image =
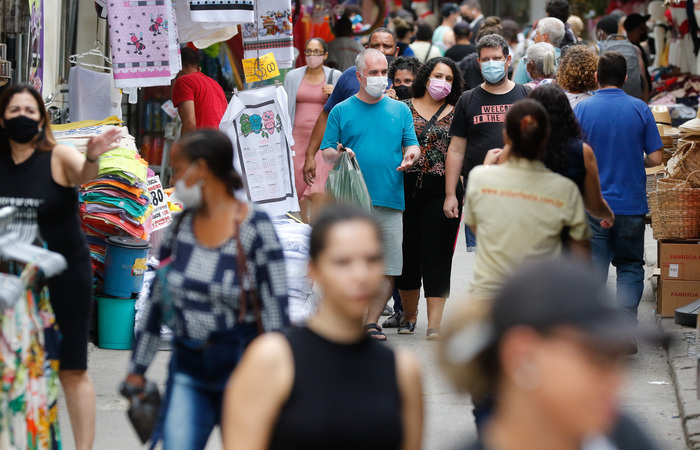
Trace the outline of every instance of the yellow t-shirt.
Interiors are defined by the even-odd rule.
[[[542,162],[511,157],[507,163],[495,166],[479,166],[470,171],[467,188],[464,220],[466,224],[476,228],[477,247],[474,276],[471,287],[473,293],[479,295],[493,295],[500,287],[510,273],[529,259],[559,256],[562,246],[562,231],[568,226],[568,236],[577,241],[588,239],[590,234],[582,198],[576,185],[570,180],[547,169]]]

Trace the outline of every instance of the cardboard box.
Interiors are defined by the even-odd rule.
[[[661,269],[661,280],[684,281],[700,281],[700,240],[684,240],[682,241],[661,241],[659,244],[659,265]]]
[[[675,310],[680,307],[684,306],[700,299],[700,281],[675,281],[661,280],[658,285],[657,300],[657,313],[664,317],[674,317]]]

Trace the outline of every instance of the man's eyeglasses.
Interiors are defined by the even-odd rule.
[[[321,51],[306,51],[304,52],[305,56],[321,56],[325,54],[325,52]]]

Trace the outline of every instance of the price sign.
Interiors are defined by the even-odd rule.
[[[257,58],[251,58],[242,60],[246,83],[256,82],[276,77],[280,75],[276,60],[273,53],[270,52]]]
[[[151,216],[152,224],[152,232],[170,225],[172,219],[168,205],[167,196],[163,190],[159,176],[155,176],[147,179],[147,185],[149,194],[151,198],[151,203],[153,207],[153,211]]]
[[[161,105],[161,109],[165,111],[167,115],[174,119],[179,115],[179,111],[178,110],[174,105],[172,101],[173,100],[169,100],[167,101]]]

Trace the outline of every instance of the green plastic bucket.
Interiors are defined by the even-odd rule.
[[[96,296],[98,312],[98,347],[105,349],[130,350],[133,342],[135,318],[135,307],[136,299],[104,296]]]

